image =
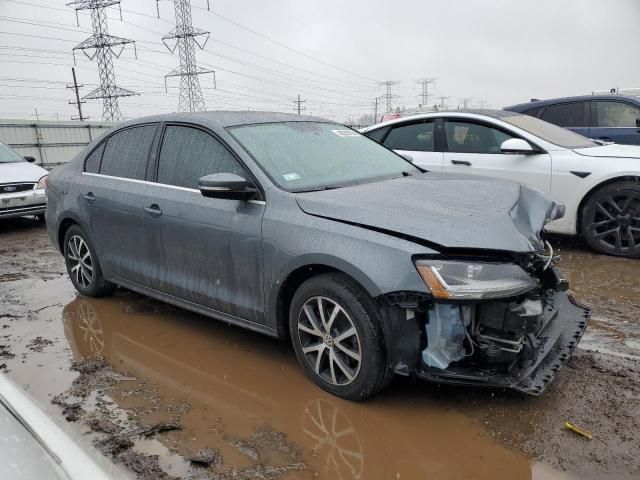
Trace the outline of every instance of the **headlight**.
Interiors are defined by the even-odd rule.
[[[483,299],[500,298],[518,295],[529,291],[536,287],[537,282],[521,268],[515,264],[454,261],[444,260],[417,260],[416,265],[417,270],[434,297],[438,299]]]
[[[46,175],[41,178],[40,179],[37,185],[37,189],[45,189],[47,188],[48,180],[48,175]]]

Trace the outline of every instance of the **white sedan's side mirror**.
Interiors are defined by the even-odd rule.
[[[522,139],[516,138],[512,138],[505,141],[501,144],[501,153],[518,154],[529,154],[536,153],[533,147],[526,141]]]

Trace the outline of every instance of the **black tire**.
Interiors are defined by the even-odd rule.
[[[103,276],[95,249],[89,238],[81,227],[77,225],[72,225],[66,232],[64,240],[64,255],[67,271],[72,282],[77,291],[82,295],[89,297],[103,297],[112,294],[116,287],[114,283],[107,281]],[[85,256],[88,250],[89,255],[78,269],[78,263],[75,259]],[[79,238],[87,247],[76,247],[79,243]],[[89,277],[82,274],[83,266],[86,273]]]
[[[594,192],[587,200],[582,210],[581,221],[581,232],[589,246],[599,252],[610,255],[634,258],[640,258],[640,183],[628,181],[622,181],[606,185]]]
[[[36,220],[40,223],[44,224],[45,222],[45,214],[39,214],[37,215],[36,216]]]
[[[345,399],[359,401],[372,397],[388,384],[393,375],[387,363],[381,327],[382,323],[379,309],[369,295],[359,286],[348,277],[339,273],[327,273],[312,278],[303,283],[294,294],[289,313],[289,325],[291,338],[296,355],[307,377],[323,389],[332,394]],[[324,326],[319,314],[318,299],[323,307],[327,323],[331,323],[331,315],[337,304],[340,308],[328,331]],[[320,328],[318,332],[310,333],[309,326],[314,326],[308,313],[302,309],[306,306],[311,309]],[[345,353],[345,348],[353,353],[359,353],[360,362]],[[303,348],[312,348],[317,347],[323,350],[304,353]],[[350,324],[357,333],[347,337],[343,335],[351,331]],[[299,319],[307,330],[300,330]],[[327,339],[327,331],[331,332],[331,339]],[[353,374],[350,379],[345,371]]]

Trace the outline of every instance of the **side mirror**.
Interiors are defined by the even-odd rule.
[[[414,162],[414,160],[412,156],[407,154],[400,154],[400,156],[404,158],[406,160],[412,163]]]
[[[248,200],[255,196],[257,190],[251,186],[246,179],[238,175],[230,173],[219,173],[217,174],[211,174],[200,178],[198,182],[199,189],[202,195],[206,197],[236,200]]]
[[[505,141],[501,144],[501,152],[511,154],[530,154],[537,153],[531,145],[525,140],[516,138],[512,138]]]
[[[26,161],[30,163],[33,163],[37,160],[32,156],[23,156],[23,157]]]
[[[640,118],[636,118],[636,122],[635,120],[636,126],[638,128],[640,128]]]

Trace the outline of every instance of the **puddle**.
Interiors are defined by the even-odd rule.
[[[496,464],[507,478],[531,478],[531,465],[528,460],[488,441],[482,428],[460,413],[444,409],[422,395],[410,399],[392,389],[366,405],[347,402],[325,394],[307,380],[300,371],[291,352],[279,342],[171,308],[162,313],[163,304],[132,294],[100,300],[76,299],[63,309],[65,335],[76,358],[103,355],[111,365],[158,385],[162,397],[184,399],[191,407],[181,420],[184,430],[160,437],[171,448],[177,441],[179,453],[188,458],[203,446],[219,450],[224,461],[239,465],[250,464],[254,459],[229,443],[228,437],[250,437],[254,430],[267,422],[274,431],[286,432],[287,440],[302,447],[307,470],[296,473],[295,478],[338,478],[371,479],[407,478],[496,478]],[[279,464],[279,459],[266,457],[259,460],[269,464]]]

